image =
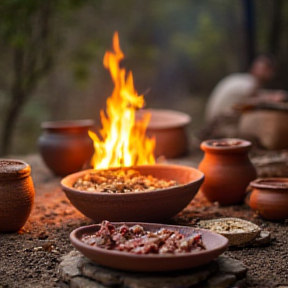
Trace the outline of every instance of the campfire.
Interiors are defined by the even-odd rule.
[[[145,132],[150,119],[150,113],[145,113],[142,119],[135,121],[135,112],[145,106],[144,95],[138,95],[134,88],[132,72],[126,73],[125,69],[120,68],[120,63],[124,56],[119,44],[119,39],[118,34],[116,31],[113,37],[113,51],[106,51],[103,62],[105,67],[109,70],[115,86],[111,96],[107,100],[106,107],[106,111],[102,110],[100,113],[102,128],[97,134],[89,130],[89,134],[93,141],[95,150],[92,160],[92,166],[96,169],[103,169],[113,167],[133,166],[147,164],[154,164],[155,161],[153,153],[155,145],[155,140],[147,137]]]
[[[125,69],[120,67],[120,63],[124,56],[119,45],[118,33],[116,32],[113,38],[113,51],[106,52],[104,59],[104,66],[109,70],[115,86],[111,96],[107,100],[106,110],[100,112],[102,128],[96,132],[88,131],[94,143],[95,152],[92,158],[92,165],[94,169],[85,170],[69,175],[61,181],[62,188],[73,205],[86,216],[96,221],[108,220],[113,221],[146,221],[150,222],[165,221],[175,215],[188,205],[197,192],[204,179],[203,173],[194,168],[175,165],[155,165],[155,159],[153,153],[155,145],[155,140],[146,136],[146,129],[151,115],[145,112],[142,117],[136,119],[135,112],[145,106],[144,95],[138,95],[134,88],[132,75],[130,71],[127,76]]]

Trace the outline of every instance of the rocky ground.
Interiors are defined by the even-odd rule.
[[[0,288],[15,287],[59,287],[59,264],[63,256],[68,254],[73,248],[69,240],[69,232],[80,226],[94,223],[82,215],[70,204],[60,187],[60,177],[56,177],[46,168],[37,155],[30,155],[22,159],[31,165],[35,189],[35,204],[29,219],[23,229],[17,233],[7,234],[0,234]],[[172,220],[171,224],[195,225],[199,219],[210,219],[224,217],[237,217],[251,221],[271,232],[272,240],[269,246],[249,247],[231,249],[224,253],[232,258],[239,260],[248,268],[247,277],[247,287],[288,287],[288,222],[276,223],[265,221],[259,217],[244,204],[239,206],[220,207],[216,204],[211,204],[207,202],[202,194],[198,194],[190,205]]]

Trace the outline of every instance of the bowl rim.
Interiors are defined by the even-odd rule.
[[[183,127],[191,123],[192,119],[192,117],[188,114],[184,112],[175,110],[167,109],[166,109],[146,108],[148,109],[142,109],[138,111],[136,115],[142,115],[146,113],[151,113],[151,118],[153,117],[152,114],[159,116],[167,116],[169,115],[174,117],[178,120],[174,122],[176,123],[155,123],[153,124],[150,119],[149,124],[148,122],[147,130],[168,129],[172,128]]]
[[[287,190],[288,188],[288,178],[280,177],[269,177],[265,178],[259,178],[255,180],[250,182],[250,186],[251,186],[254,188],[277,190]]]
[[[225,149],[233,149],[245,147],[249,147],[253,144],[250,141],[238,138],[221,138],[217,139],[212,139],[206,140],[201,143],[201,146],[208,147],[206,148],[211,148],[219,150]],[[218,143],[221,145],[214,145],[214,143]],[[222,142],[222,146],[221,144]]]
[[[81,127],[85,128],[88,127],[88,128],[93,126],[95,125],[95,121],[92,119],[81,119],[77,120],[61,120],[49,121],[45,121],[41,123],[41,128],[44,129],[65,129]]]
[[[179,165],[169,164],[154,164],[150,165],[142,165],[127,167],[122,168],[129,169],[133,169],[137,170],[137,168],[154,168],[158,167],[164,169],[162,168],[181,169],[186,169],[197,172],[199,176],[194,180],[187,183],[169,187],[161,189],[156,189],[148,191],[137,192],[121,193],[104,193],[106,192],[96,193],[79,190],[67,185],[66,182],[74,178],[80,178],[84,174],[89,173],[89,171],[93,171],[95,169],[89,169],[74,173],[68,175],[61,180],[60,184],[62,188],[65,192],[67,191],[72,192],[79,195],[97,195],[101,197],[126,197],[124,198],[133,197],[138,197],[134,195],[146,195],[147,193],[152,194],[164,192],[173,190],[180,187],[188,187],[199,182],[203,182],[205,177],[203,172],[193,167]],[[116,170],[120,167],[114,167],[112,168],[107,168],[110,169]],[[101,170],[108,170],[106,169],[98,169]]]

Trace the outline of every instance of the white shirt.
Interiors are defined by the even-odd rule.
[[[235,103],[239,102],[244,99],[253,95],[256,91],[257,87],[257,83],[256,78],[252,75],[248,73],[236,73],[238,74],[233,74],[226,77],[219,82],[213,90],[210,96],[206,105],[205,118],[206,121],[212,121],[218,116],[223,115],[227,115],[235,113],[232,108]]]

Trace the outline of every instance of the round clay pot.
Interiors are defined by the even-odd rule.
[[[188,151],[189,142],[186,129],[188,125],[191,121],[191,117],[187,114],[180,112],[171,110],[153,109],[144,109],[137,112],[137,117],[141,118],[143,114],[147,112],[151,114],[151,118],[149,123],[147,127],[146,134],[150,137],[155,137],[156,141],[155,152],[154,150],[155,157],[163,156],[166,158],[176,158],[185,155]]]
[[[200,147],[205,153],[204,157],[199,166],[199,170],[203,172],[205,176],[205,181],[201,188],[202,191],[209,201],[213,202],[217,201],[221,205],[228,205],[241,203],[245,197],[246,189],[249,183],[256,178],[256,171],[248,157],[248,152],[251,146],[251,142],[240,139],[226,138],[225,139],[209,140],[202,142]]]
[[[29,165],[23,161],[3,159],[0,162],[0,232],[15,232],[24,226],[30,214],[34,201],[34,189],[32,179],[30,175],[31,170]]]
[[[78,171],[82,169],[84,164],[91,159],[94,151],[93,142],[88,134],[88,130],[94,126],[94,120],[75,120],[73,121],[57,121],[45,122],[41,125],[43,132],[38,141],[38,146],[42,157],[46,165],[57,175],[64,176]]]
[[[264,218],[270,220],[281,220],[288,219],[288,178],[265,178],[261,179],[257,179],[249,184],[253,187],[252,192],[248,201],[249,206],[253,209],[257,211]]]

